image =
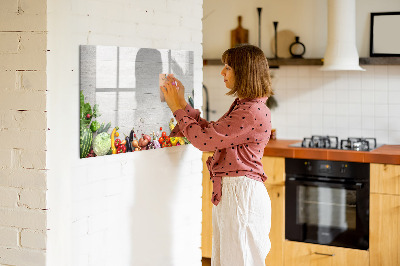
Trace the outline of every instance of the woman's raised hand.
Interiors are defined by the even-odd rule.
[[[186,103],[183,107],[184,95],[184,88],[182,84],[179,80],[168,77],[167,76],[167,80],[164,85],[165,86],[160,86],[161,89],[164,94],[165,100],[172,112],[174,112],[179,109],[183,109],[186,105]]]
[[[178,78],[173,77],[172,80],[173,81],[177,82],[175,83],[179,89],[178,88],[178,93],[180,104],[183,107],[181,108],[185,108],[187,104],[184,93],[185,93],[185,89],[183,85],[180,80],[176,79]]]

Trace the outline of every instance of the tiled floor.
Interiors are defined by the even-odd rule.
[[[203,256],[202,261],[202,266],[211,266],[211,259],[209,258],[204,258]]]

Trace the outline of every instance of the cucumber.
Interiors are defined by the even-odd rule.
[[[85,127],[85,128],[82,129],[80,135],[80,158],[86,158],[90,151],[92,143],[93,138],[93,134],[90,128]]]

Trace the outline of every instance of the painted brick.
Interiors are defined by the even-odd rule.
[[[6,186],[18,188],[35,189],[46,189],[46,170],[30,169],[22,169],[24,168],[16,169],[0,169],[0,186]]]
[[[9,168],[11,167],[11,154],[9,149],[0,149],[0,169]]]
[[[22,249],[6,248],[0,247],[0,263],[7,265],[22,265],[37,266],[41,266],[46,265],[46,260],[45,253],[42,251],[30,250]]]
[[[44,230],[44,232],[39,230],[31,230],[23,229],[21,232],[21,245],[22,247],[38,249],[46,249],[46,235]]]
[[[47,26],[46,23],[46,13],[38,14],[34,14],[26,12],[18,14],[17,11],[13,11],[9,12],[1,12],[0,14],[2,19],[0,21],[0,31],[46,31]],[[36,1],[34,3],[44,2],[42,1]],[[1,8],[3,7],[3,3],[1,3]],[[14,0],[15,3],[19,2]]]
[[[15,88],[16,80],[16,78],[15,71],[1,71],[0,69],[0,81],[1,79],[0,86],[0,91],[5,89],[10,90]],[[2,104],[1,98],[0,97],[0,107]]]
[[[22,189],[19,195],[20,195],[20,200],[19,202],[20,206],[29,207],[27,208],[34,209],[45,209],[46,207],[46,191],[44,190],[38,190]]]
[[[3,15],[9,13],[14,13],[18,11],[18,1],[12,0],[2,0],[1,3],[0,14]]]
[[[0,121],[2,121],[2,128],[6,128],[10,129],[12,128],[17,129],[22,129],[41,130],[46,129],[47,125],[47,113],[42,111],[32,111],[28,110],[26,111],[8,110],[0,111]]]
[[[10,208],[17,207],[18,198],[18,190],[14,188],[2,187],[0,187],[0,207],[6,207]]]
[[[10,227],[11,226],[15,227],[32,229],[45,230],[46,228],[46,212],[41,210],[28,210],[23,208],[19,208],[11,209],[0,208],[0,226]]]
[[[18,229],[14,228],[0,227],[0,246],[15,247],[19,246],[18,245],[19,233]],[[0,258],[0,262],[1,264],[1,260]]]
[[[0,93],[0,99],[8,99],[1,102],[0,109],[5,110],[28,110],[41,111],[45,111],[46,105],[46,95],[44,92],[26,91],[2,90]]]
[[[46,14],[47,10],[47,1],[45,0],[32,1],[28,0],[19,0],[20,5],[20,9],[23,10],[23,14]]]
[[[17,54],[0,54],[0,70],[39,70],[46,71],[46,58],[47,34],[42,32],[21,32],[21,37],[20,41],[21,43],[19,51]]]
[[[45,169],[46,165],[46,151],[44,150],[39,151],[35,150],[28,150],[24,149],[21,153],[21,167],[25,168],[44,169]]]
[[[24,90],[41,91],[45,91],[47,86],[46,73],[45,71],[16,71],[15,73],[16,77],[16,81],[15,86],[16,89]]]
[[[2,40],[0,43],[0,54],[15,54],[19,52],[20,37],[20,33],[14,32],[0,32],[0,40]]]
[[[27,149],[40,151],[45,150],[46,146],[45,140],[46,138],[46,131],[42,130],[42,131],[21,130],[9,129],[2,129],[0,132],[0,146],[6,149]]]

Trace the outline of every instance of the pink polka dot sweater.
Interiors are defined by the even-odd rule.
[[[263,98],[235,100],[228,111],[217,122],[209,122],[200,117],[200,110],[193,109],[189,104],[184,109],[180,109],[174,112],[174,116],[178,122],[177,125],[171,133],[171,136],[185,136],[194,146],[202,151],[214,151],[214,155],[208,158],[207,163],[213,185],[213,193],[211,201],[214,205],[218,205],[222,197],[221,181],[224,176],[245,176],[263,182],[267,179],[261,161],[265,147],[269,141],[271,126],[271,120],[270,111],[266,105],[267,96]]]

